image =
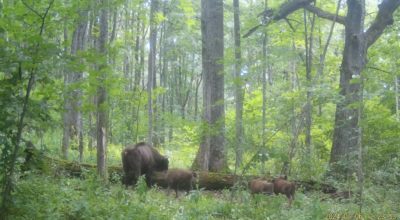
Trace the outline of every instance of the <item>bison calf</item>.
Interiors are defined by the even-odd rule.
[[[293,198],[294,200],[295,188],[295,184],[291,182],[287,181],[287,176],[282,176],[284,177],[279,177],[274,179],[273,182],[274,186],[274,190],[275,194],[285,194],[289,201],[289,206],[290,208]]]
[[[274,191],[274,184],[264,180],[260,179],[255,179],[249,182],[249,188],[250,190],[252,195],[259,193],[264,194],[272,195]]]
[[[172,187],[174,189],[176,194],[176,199],[178,196],[178,190],[186,190],[187,194],[191,190],[192,190],[194,185],[195,185],[197,175],[196,174],[196,173],[190,170],[182,169],[169,169],[167,173],[166,178],[168,185],[168,195]]]

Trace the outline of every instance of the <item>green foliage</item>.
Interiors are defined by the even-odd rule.
[[[215,192],[209,191],[195,191],[186,196],[180,196],[177,200],[172,194],[168,196],[166,191],[158,188],[146,189],[126,189],[121,185],[103,185],[94,175],[90,176],[85,180],[28,175],[18,183],[11,218],[16,219],[32,218],[37,219],[89,219],[93,218],[100,219],[280,219],[284,220],[295,219],[326,219],[328,216],[358,214],[357,205],[351,200],[340,203],[319,193],[307,193],[297,192],[292,207],[288,208],[287,199],[283,196],[273,196],[257,195],[253,198],[247,191],[237,191],[232,199],[230,191]],[[379,216],[391,217],[396,218],[400,217],[400,211],[397,205],[399,201],[398,192],[394,189],[384,189],[380,187],[367,187],[364,198],[365,203],[362,215],[366,220]],[[144,192],[146,197],[142,198]]]
[[[148,123],[146,84],[148,46],[149,2],[141,0],[109,0],[110,18],[110,33],[112,32],[113,14],[117,14],[116,37],[108,46],[108,56],[99,55],[96,46],[100,31],[98,21],[99,11],[103,6],[90,0],[55,1],[45,21],[44,31],[40,34],[41,19],[36,13],[42,14],[50,1],[24,0],[34,11],[19,1],[0,1],[0,184],[8,171],[29,78],[35,72],[35,80],[24,122],[23,139],[30,140],[46,154],[55,157],[59,156],[63,129],[64,100],[70,92],[80,88],[82,95],[82,105],[84,140],[84,162],[94,164],[96,160],[95,137],[96,108],[95,97],[100,81],[108,90],[107,108],[109,115],[107,165],[121,166],[120,152],[125,146],[146,139]],[[294,31],[283,20],[261,28],[248,38],[242,40],[242,81],[231,76],[234,68],[233,10],[231,1],[225,1],[224,6],[225,55],[224,59],[225,95],[225,127],[228,164],[233,168],[235,161],[235,102],[233,98],[234,85],[243,85],[245,90],[243,120],[244,131],[243,160],[239,173],[248,165],[247,174],[278,175],[285,163],[290,163],[292,179],[324,180],[330,158],[336,103],[342,99],[338,87],[344,26],[336,25],[321,75],[316,73],[331,22],[318,18],[315,25],[312,71],[312,83],[306,81],[304,59],[304,34],[301,10],[287,17],[294,27]],[[19,172],[23,157],[17,157],[17,174],[25,174],[22,180],[18,175],[12,180],[18,184],[13,212],[14,218],[55,219],[149,219],[172,219],[325,219],[333,213],[355,213],[356,207],[353,201],[340,202],[333,200],[320,201],[323,195],[298,193],[292,209],[285,208],[285,198],[256,196],[253,200],[246,191],[238,191],[239,196],[230,201],[229,193],[213,193],[200,190],[178,200],[165,196],[159,189],[147,189],[142,179],[134,191],[113,185],[103,186],[93,173],[86,173],[86,180],[56,178]],[[202,106],[201,29],[200,1],[182,0],[161,1],[156,17],[158,28],[156,86],[153,91],[155,136],[158,149],[170,158],[170,167],[190,167],[200,146],[202,131],[215,132],[201,123]],[[395,22],[369,50],[367,68],[362,72],[364,91],[362,129],[363,163],[367,186],[364,198],[365,211],[373,217],[382,213],[398,213],[398,190],[392,189],[386,190],[379,185],[391,187],[400,181],[400,126],[396,118],[394,77],[399,75],[399,12],[394,15]],[[256,15],[265,8],[264,1],[240,1],[241,35],[261,22]],[[301,121],[307,91],[312,91],[312,151],[309,155],[305,148],[305,129],[301,128],[298,137],[294,137],[295,128]],[[74,55],[70,54],[73,33],[81,19],[81,11],[88,11],[86,49]],[[266,129],[262,132],[262,75],[266,66],[268,74],[266,101]],[[80,81],[64,85],[65,76],[71,72],[82,73],[83,77]],[[337,1],[321,1],[316,4],[329,12],[334,13]],[[78,161],[79,155],[76,139],[70,150],[70,160]],[[263,33],[267,36],[267,59],[263,61],[262,48]],[[289,161],[290,146],[295,141],[295,156]],[[285,1],[273,1],[267,6],[276,9]],[[355,183],[335,183],[343,188]],[[98,77],[104,73],[108,80],[99,81]],[[368,4],[368,13],[377,10]],[[366,23],[370,22],[374,16],[367,16]],[[358,108],[361,103],[353,103],[352,107]],[[361,82],[358,77],[352,83]],[[338,13],[344,15],[345,9]]]

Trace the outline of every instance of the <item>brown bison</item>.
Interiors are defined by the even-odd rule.
[[[289,200],[289,206],[290,208],[293,198],[294,200],[295,188],[295,184],[291,182],[287,181],[287,176],[283,176],[275,178],[273,181],[272,181],[274,185],[274,191],[278,196],[279,192],[281,194],[287,195],[286,196]]]
[[[166,178],[168,185],[168,194],[170,193],[170,189],[172,188],[174,189],[176,194],[176,199],[178,196],[178,190],[186,190],[187,194],[188,194],[190,190],[192,190],[196,182],[197,174],[194,172],[190,170],[182,169],[174,168],[176,169],[169,169],[167,173]]]
[[[154,148],[148,144],[143,142],[140,142],[133,146],[129,146],[123,150],[121,154],[124,174],[123,178],[123,182],[126,186],[133,185],[137,183],[138,179],[141,175],[145,175],[147,185],[150,187],[152,183],[151,178],[153,171],[163,171],[168,170],[168,166],[169,162],[167,158],[163,156]]]
[[[274,184],[269,182],[265,180],[259,179],[254,179],[249,182],[249,188],[251,192],[252,195],[257,194],[259,193],[264,194],[272,195],[274,192]]]

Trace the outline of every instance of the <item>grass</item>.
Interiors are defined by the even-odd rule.
[[[290,209],[284,196],[272,196],[257,195],[253,198],[246,190],[232,192],[228,190],[218,191],[209,191],[195,190],[186,196],[182,193],[177,200],[173,192],[168,196],[166,190],[155,187],[149,190],[145,189],[143,181],[136,189],[126,189],[120,184],[101,184],[92,173],[85,179],[48,176],[29,174],[19,181],[15,193],[11,219],[158,219],[286,219],[294,219],[298,220],[309,219],[357,219],[358,207],[353,201],[342,201],[327,199],[325,195],[318,193],[306,193],[298,192]],[[391,189],[374,187],[366,189],[362,217],[365,219],[400,219],[399,194],[398,189]]]

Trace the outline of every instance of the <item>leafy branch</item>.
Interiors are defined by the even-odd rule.
[[[6,218],[8,206],[10,203],[11,192],[13,188],[13,178],[15,171],[15,164],[18,152],[19,152],[20,144],[22,136],[22,132],[24,127],[24,121],[27,110],[28,112],[28,107],[29,99],[32,89],[37,68],[34,64],[31,70],[27,87],[22,110],[17,127],[17,133],[14,140],[15,147],[14,148],[11,156],[9,172],[5,172],[5,184],[3,192],[3,199],[2,203],[1,212],[2,213],[0,217]],[[55,0],[51,0],[43,15],[41,15],[35,10],[23,1],[22,1],[27,8],[36,14],[41,18],[41,24],[39,34],[39,36],[42,36],[44,31],[45,23],[48,13],[53,4]],[[40,42],[36,44],[33,62],[36,63],[37,61],[36,56],[39,51]],[[22,74],[22,68],[19,69],[20,73],[18,74]]]

